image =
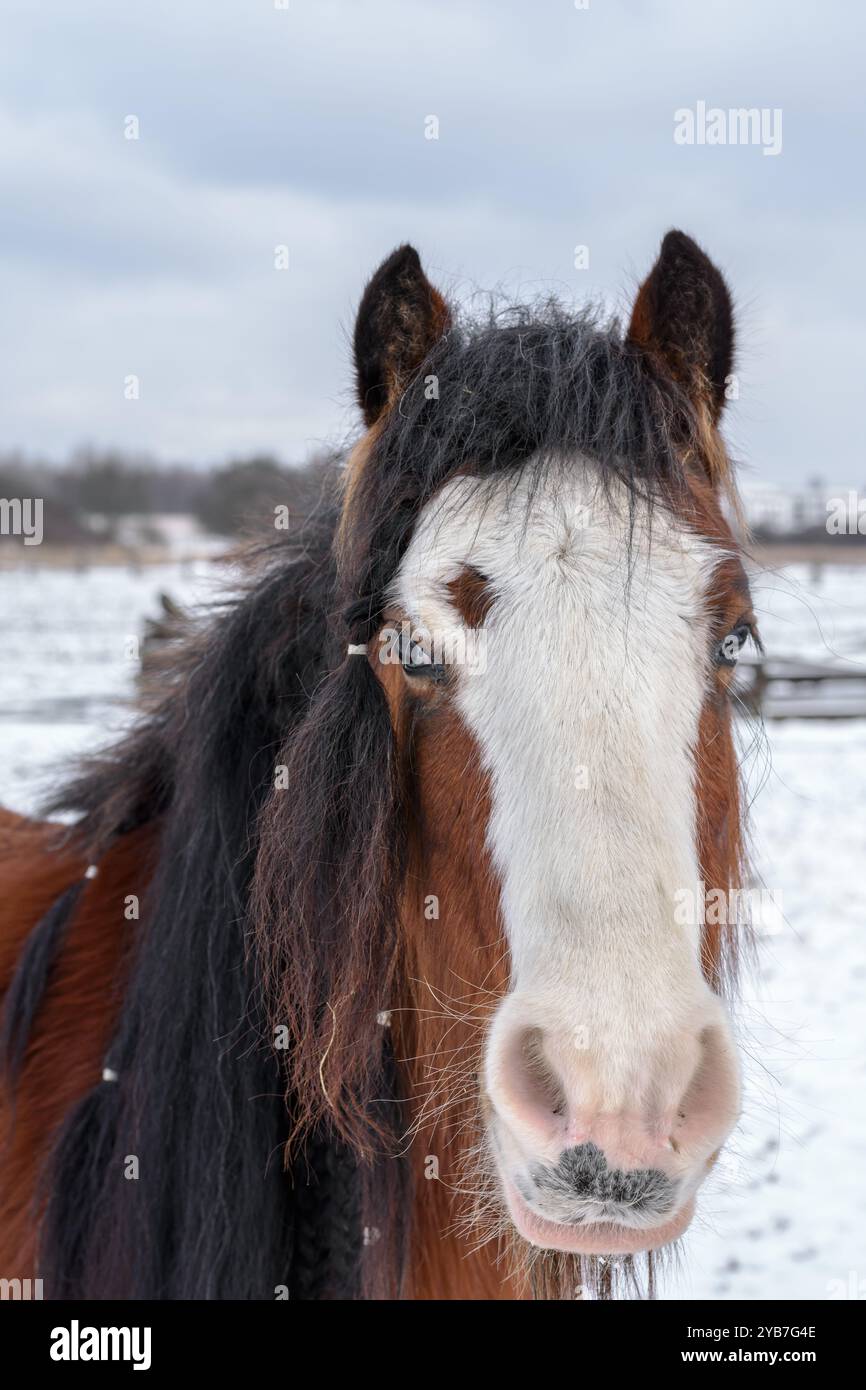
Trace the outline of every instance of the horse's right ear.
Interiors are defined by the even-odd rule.
[[[354,351],[357,393],[366,424],[370,427],[399,395],[432,348],[450,325],[450,312],[443,298],[427,279],[416,250],[411,245],[404,245],[393,252],[382,264],[368,283],[360,304],[354,332]]]
[[[733,309],[729,292],[721,272],[690,237],[675,229],[664,237],[656,264],[640,288],[632,313],[628,339],[656,361],[685,389],[697,409],[706,409],[713,424],[717,423],[725,403],[727,386],[733,363],[734,341]]]

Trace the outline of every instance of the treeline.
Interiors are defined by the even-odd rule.
[[[62,466],[15,454],[0,455],[0,498],[43,497],[49,527],[45,539],[70,542],[89,539],[94,535],[94,519],[100,519],[99,533],[110,536],[114,524],[122,517],[179,514],[193,515],[206,531],[217,535],[236,536],[273,526],[274,508],[284,505],[294,517],[307,512],[320,499],[325,473],[334,467],[335,455],[321,452],[299,466],[286,465],[272,456],[262,455],[232,460],[213,469],[161,463],[121,451],[79,450]]]

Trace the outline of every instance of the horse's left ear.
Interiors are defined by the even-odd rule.
[[[697,408],[708,410],[712,423],[716,425],[723,409],[733,364],[734,344],[733,308],[727,285],[720,271],[691,238],[681,231],[672,230],[664,237],[657,262],[639,290],[633,310],[628,337],[664,367],[684,387]]]
[[[359,307],[354,334],[354,351],[358,399],[367,425],[372,425],[387,406],[397,398],[428,353],[450,325],[450,313],[444,299],[426,277],[416,250],[411,245],[404,245],[393,252],[377,270],[367,285]]]

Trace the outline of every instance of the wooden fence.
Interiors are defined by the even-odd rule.
[[[739,664],[737,691],[745,713],[768,720],[866,718],[866,665],[849,662],[813,662],[794,658],[743,656]]]

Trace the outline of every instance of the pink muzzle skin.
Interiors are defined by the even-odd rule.
[[[589,1255],[633,1254],[657,1249],[678,1239],[689,1226],[694,1214],[695,1203],[692,1197],[674,1217],[660,1225],[643,1229],[630,1228],[610,1223],[561,1224],[542,1217],[533,1212],[511,1183],[506,1180],[504,1186],[506,1200],[511,1218],[519,1234],[531,1244],[540,1248]]]

